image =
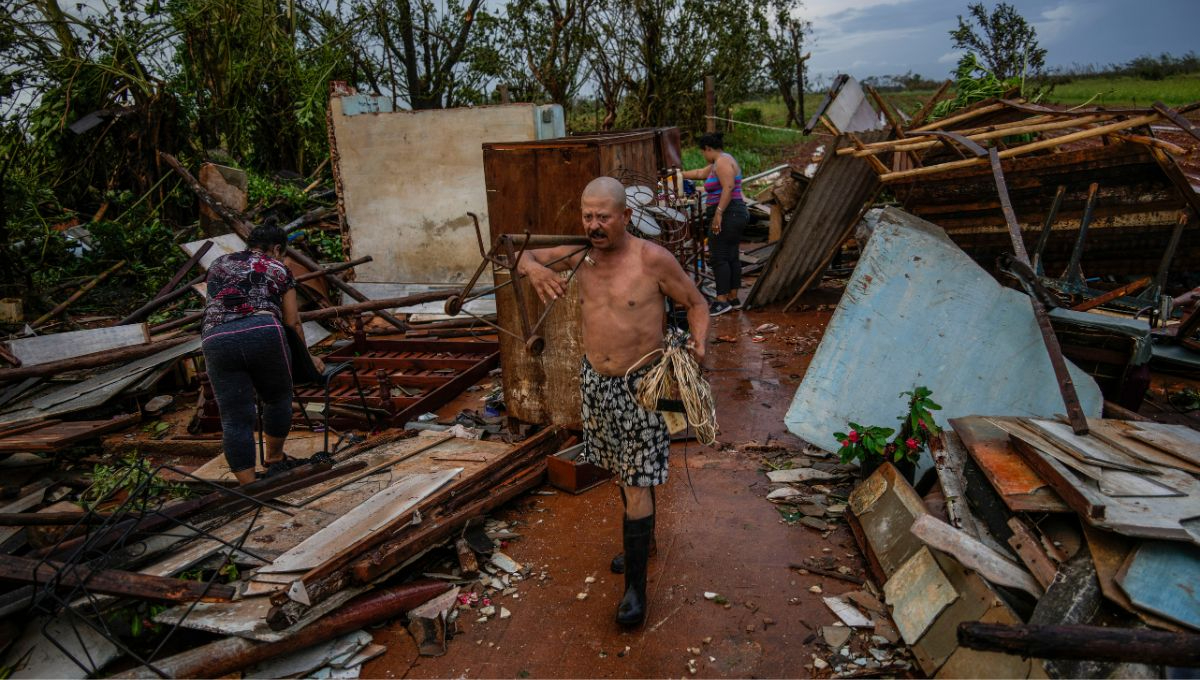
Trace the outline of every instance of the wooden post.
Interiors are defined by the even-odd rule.
[[[1047,659],[1075,659],[1123,662],[1133,660],[1142,663],[1189,667],[1200,665],[1200,635],[1188,632],[1182,633],[1155,630],[1077,625],[1007,625],[976,622],[962,622],[958,629],[958,639],[961,645],[972,649],[1005,653]]]
[[[500,84],[498,87],[500,98],[500,104],[511,104],[511,99],[509,89],[507,84]]]
[[[706,133],[711,133],[716,132],[716,109],[715,78],[712,76],[706,76],[704,83],[706,108],[705,129]]]

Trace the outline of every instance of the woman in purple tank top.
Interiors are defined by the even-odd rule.
[[[710,316],[717,316],[733,309],[740,309],[742,305],[738,295],[741,282],[741,267],[739,247],[742,231],[750,219],[741,188],[742,175],[739,165],[731,155],[723,151],[723,134],[709,133],[699,137],[698,143],[709,166],[683,172],[684,179],[704,179],[706,218],[709,229],[710,263],[716,283],[716,297],[710,304]]]

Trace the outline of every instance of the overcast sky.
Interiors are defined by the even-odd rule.
[[[810,74],[826,78],[842,71],[861,79],[873,75],[902,74],[910,70],[932,79],[949,78],[959,55],[953,52],[949,32],[957,25],[956,16],[965,13],[970,0],[805,0],[803,16],[812,22]],[[1120,63],[1144,54],[1170,53],[1178,55],[1200,48],[1197,30],[1200,25],[1200,0],[1009,0],[1021,14],[1035,25],[1040,45],[1048,50],[1047,66]]]

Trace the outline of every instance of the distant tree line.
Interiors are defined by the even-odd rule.
[[[1075,65],[1053,69],[1049,72],[1049,78],[1054,82],[1069,82],[1074,79],[1092,77],[1130,77],[1157,82],[1171,76],[1194,74],[1200,73],[1200,56],[1194,50],[1180,56],[1164,53],[1157,56],[1143,55],[1122,63]]]
[[[767,87],[791,103],[790,123],[800,125],[807,26],[798,0],[445,0],[297,0],[13,0],[0,6],[0,284],[20,279],[33,286],[35,269],[75,264],[53,258],[64,248],[46,246],[73,219],[117,236],[133,224],[146,226],[145,243],[161,243],[161,230],[193,220],[195,205],[157,158],[161,150],[190,160],[216,159],[258,172],[308,175],[328,158],[326,117],[330,81],[345,81],[360,91],[389,97],[398,108],[428,109],[499,102],[502,85],[515,101],[550,102],[601,113],[583,120],[603,129],[668,125],[694,130],[704,127],[703,77],[715,76],[720,111]],[[162,252],[147,250],[143,259],[162,264]]]

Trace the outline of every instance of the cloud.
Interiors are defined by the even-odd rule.
[[[963,54],[963,51],[959,50],[951,50],[938,57],[937,63],[942,64],[955,64],[959,61]]]
[[[1038,35],[1039,41],[1044,44],[1052,44],[1079,26],[1080,22],[1090,18],[1091,12],[1086,8],[1075,3],[1070,0],[1066,0],[1042,12],[1040,18],[1032,21]]]

